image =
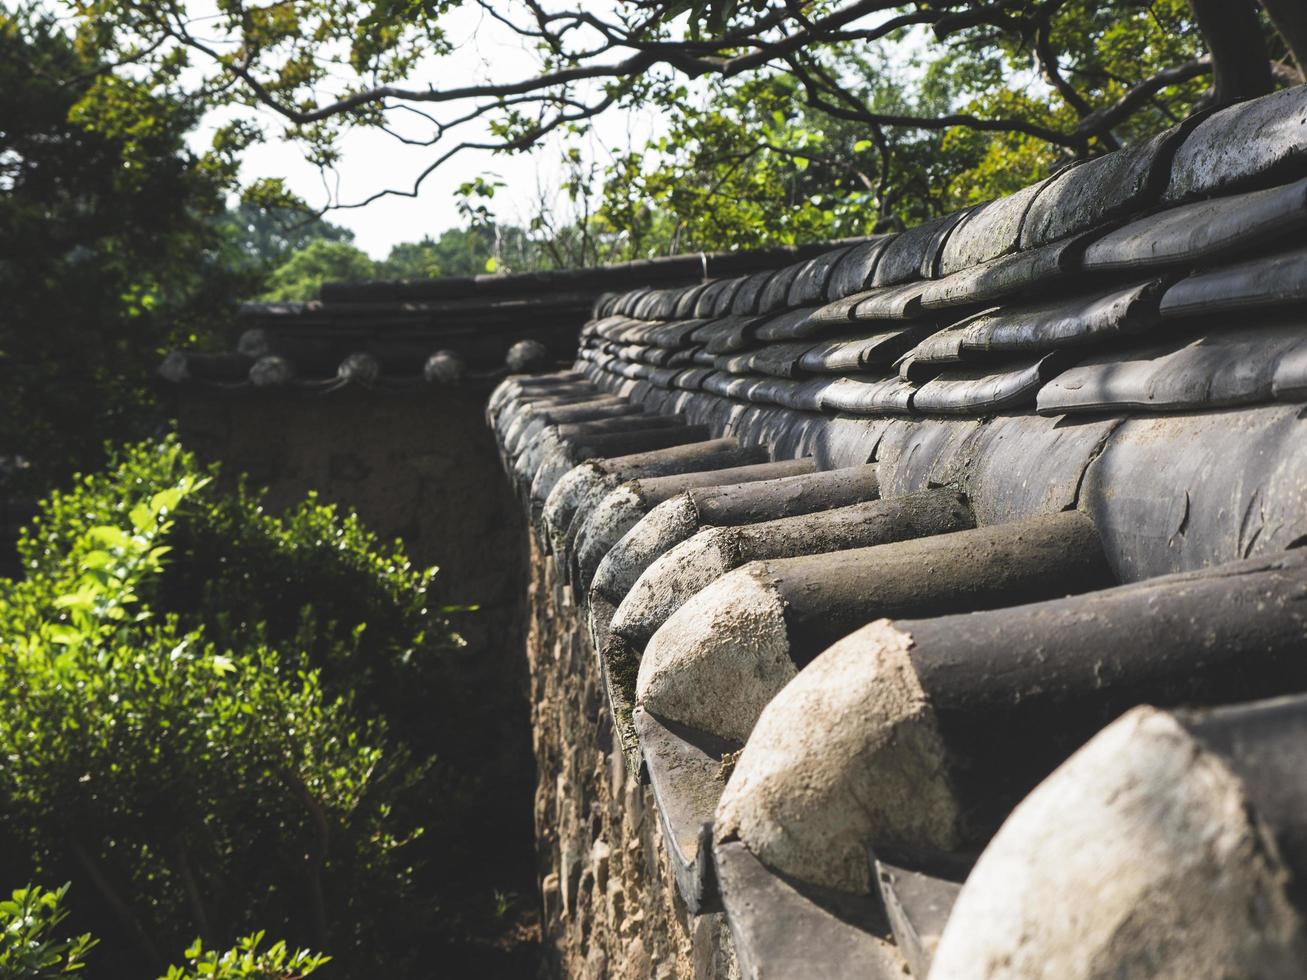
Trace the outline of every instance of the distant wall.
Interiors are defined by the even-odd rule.
[[[176,410],[182,442],[205,459],[222,461],[225,481],[244,471],[254,484],[268,486],[270,507],[281,510],[315,489],[323,501],[351,506],[384,539],[402,538],[415,563],[438,566],[441,602],[481,607],[455,620],[469,646],[457,654],[459,683],[468,696],[468,728],[454,733],[456,744],[446,752],[471,757],[492,790],[449,848],[456,865],[440,869],[444,883],[453,874],[470,902],[493,903],[494,891],[514,892],[530,904],[537,886],[531,816],[535,774],[531,745],[525,654],[527,557],[523,520],[502,473],[494,443],[482,415],[488,388],[428,385],[400,392],[353,387],[327,393],[212,388],[178,385]]]
[[[177,410],[182,441],[204,458],[228,463],[227,479],[244,470],[255,484],[268,486],[270,504],[279,510],[315,489],[324,500],[354,507],[373,530],[385,538],[401,537],[416,562],[439,565],[442,595],[453,603],[480,603],[483,612],[468,621],[510,644],[516,655],[521,649],[522,596],[525,585],[525,536],[520,513],[502,476],[495,446],[482,417],[487,392],[479,387],[426,386],[408,393],[350,388],[324,394],[295,391],[187,388],[178,399]]]

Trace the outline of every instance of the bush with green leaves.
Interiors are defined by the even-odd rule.
[[[205,949],[202,942],[197,940],[185,952],[186,962],[184,966],[172,966],[161,980],[299,980],[312,974],[329,961],[329,957],[302,950],[291,952],[284,941],[278,941],[265,948],[261,948],[264,936],[262,931],[240,939],[235,946],[223,952]]]
[[[55,936],[56,931],[69,914],[63,902],[70,886],[66,885],[52,891],[35,886],[14,890],[9,900],[0,901],[0,976],[6,980],[49,980],[79,971],[85,966],[86,953],[97,944],[88,933],[63,940]]]
[[[85,969],[88,953],[99,944],[89,933],[62,939],[56,933],[70,913],[64,902],[71,885],[67,884],[52,891],[35,885],[13,891],[9,900],[0,902],[0,977],[4,980],[54,980]],[[283,940],[263,947],[265,933],[261,931],[242,938],[224,952],[205,948],[203,941],[197,938],[184,952],[185,964],[170,966],[160,980],[303,980],[329,962],[331,957],[301,949],[292,951]],[[87,975],[95,975],[94,967]]]
[[[417,751],[416,693],[455,642],[430,595],[432,572],[415,570],[397,547],[384,549],[356,518],[309,501],[282,519],[266,514],[255,492],[224,493],[191,455],[170,440],[127,449],[105,473],[81,478],[71,491],[52,494],[19,542],[25,578],[0,584],[0,822],[11,875],[85,881],[77,922],[104,940],[96,959],[112,975],[146,975],[197,936],[218,947],[262,927],[332,954],[337,977],[402,971],[413,933],[427,927],[411,903],[412,862],[403,846],[418,836],[416,815],[442,791]]]
[[[142,583],[144,601],[154,613],[175,615],[184,629],[200,629],[219,646],[239,646],[256,637],[272,647],[302,651],[333,694],[350,693],[363,700],[369,713],[386,714],[393,724],[397,705],[413,688],[414,674],[439,669],[439,654],[461,646],[434,594],[435,569],[416,569],[398,542],[384,546],[356,515],[322,503],[313,494],[284,514],[274,515],[264,506],[263,495],[241,480],[227,492],[218,488],[216,467],[205,469],[172,439],[146,443],[125,450],[107,470],[78,478],[72,490],[51,493],[17,547],[26,574],[46,576],[69,562],[69,540],[98,526],[130,524],[135,509],[154,493],[187,480],[206,480],[176,504],[164,542],[170,548],[166,570]]]

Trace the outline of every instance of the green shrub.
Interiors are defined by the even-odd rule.
[[[232,948],[222,953],[205,949],[198,939],[186,952],[186,965],[182,967],[172,966],[161,980],[299,980],[315,972],[331,958],[302,950],[290,953],[284,941],[279,941],[264,949],[260,949],[265,934],[261,932],[243,938]]]
[[[142,584],[144,601],[157,613],[175,615],[184,629],[200,629],[219,646],[240,646],[254,636],[277,649],[299,649],[322,674],[330,692],[356,695],[368,711],[393,718],[418,673],[440,669],[439,653],[461,645],[432,595],[435,569],[416,570],[398,543],[385,547],[354,515],[320,503],[313,494],[282,517],[267,513],[260,492],[250,490],[242,480],[229,494],[217,491],[215,467],[205,471],[171,439],[128,448],[107,471],[82,477],[72,491],[54,493],[41,504],[39,517],[18,541],[19,558],[27,573],[48,576],[70,562],[70,542],[93,527],[130,523],[132,511],[164,487],[208,477],[177,503],[166,537],[169,550],[166,572]]]
[[[71,491],[52,495],[18,545],[26,578],[0,584],[0,782],[0,828],[27,861],[16,873],[83,879],[94,899],[79,916],[105,942],[97,958],[116,977],[158,970],[196,934],[218,947],[262,927],[333,954],[335,976],[401,974],[415,934],[429,928],[411,899],[412,864],[403,846],[417,836],[416,815],[449,788],[433,782],[422,756],[420,692],[455,641],[430,599],[431,572],[414,570],[398,548],[385,549],[354,519],[309,501],[282,521],[263,512],[257,493],[222,494],[193,458],[172,441],[130,448],[108,472],[80,479]]]
[[[48,980],[79,971],[85,966],[85,955],[97,943],[87,934],[68,939],[57,939],[53,934],[69,913],[62,903],[70,886],[66,884],[53,892],[34,886],[15,890],[8,901],[0,901],[0,978],[7,980]]]
[[[13,891],[9,901],[0,901],[0,979],[5,980],[52,980],[85,969],[87,953],[99,943],[88,934],[61,940],[53,934],[70,914],[63,902],[71,886],[67,884],[51,892],[35,885]],[[185,951],[185,964],[171,966],[159,980],[300,980],[314,973],[331,959],[302,949],[291,952],[283,940],[262,948],[265,933],[259,932],[242,938],[231,948],[222,952],[206,949],[198,938]]]

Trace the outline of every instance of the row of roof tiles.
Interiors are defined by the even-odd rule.
[[[1307,169],[1307,89],[1294,89],[1194,120],[1139,146],[1069,169],[1004,200],[770,272],[678,290],[639,290],[599,302],[571,372],[505,381],[487,411],[539,539],[582,606],[622,747],[649,780],[680,892],[692,913],[725,909],[744,975],[954,978],[1299,976],[1307,973],[1307,780],[1307,603],[1307,432],[1303,308],[1306,256],[1299,247]]]
[[[622,377],[646,379],[662,387],[706,390],[751,402],[804,410],[876,415],[980,415],[1027,406],[1055,415],[1131,408],[1169,411],[1300,398],[1307,389],[1307,347],[1299,308],[1307,292],[1307,255],[1299,240],[1307,221],[1306,89],[1300,86],[1184,124],[1137,147],[1074,166],[1007,198],[946,216],[910,231],[849,245],[777,270],[675,290],[644,289],[602,299],[582,335],[581,357]],[[1232,137],[1247,140],[1238,154],[1227,152]]]
[[[234,350],[217,354],[181,350],[170,354],[159,372],[166,381],[233,388],[285,387],[328,392],[349,384],[398,389],[497,378],[506,367],[517,372],[570,361],[575,348],[576,326],[604,291],[644,282],[679,285],[809,258],[830,247],[809,245],[736,253],[698,253],[597,267],[507,275],[444,278],[407,282],[326,283],[320,300],[294,303],[249,303],[242,306],[239,319],[245,327]]]
[[[171,351],[160,364],[157,373],[162,380],[174,384],[196,383],[221,390],[269,389],[292,389],[305,392],[326,393],[351,388],[397,390],[414,390],[426,386],[498,381],[508,374],[551,366],[553,360],[547,348],[534,338],[512,343],[499,367],[472,370],[460,352],[443,348],[419,357],[410,351],[382,356],[364,351],[349,352],[337,360],[333,353],[294,357],[273,353],[262,331],[254,330],[243,333],[236,352],[217,353]]]

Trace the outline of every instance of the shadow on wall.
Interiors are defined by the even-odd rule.
[[[539,963],[535,931],[537,892],[532,815],[535,774],[530,732],[525,650],[526,537],[520,513],[500,473],[497,451],[482,416],[487,390],[443,387],[401,392],[349,388],[327,394],[189,388],[179,396],[176,411],[182,442],[205,459],[223,462],[225,480],[246,472],[252,484],[269,487],[268,504],[277,510],[295,503],[314,490],[323,501],[351,507],[384,539],[401,538],[415,564],[439,566],[440,601],[480,608],[452,617],[468,646],[456,655],[467,711],[440,731],[435,750],[443,777],[464,775],[471,797],[452,821],[434,813],[428,821],[429,889],[460,948],[440,950],[441,963],[508,977],[535,977]]]

